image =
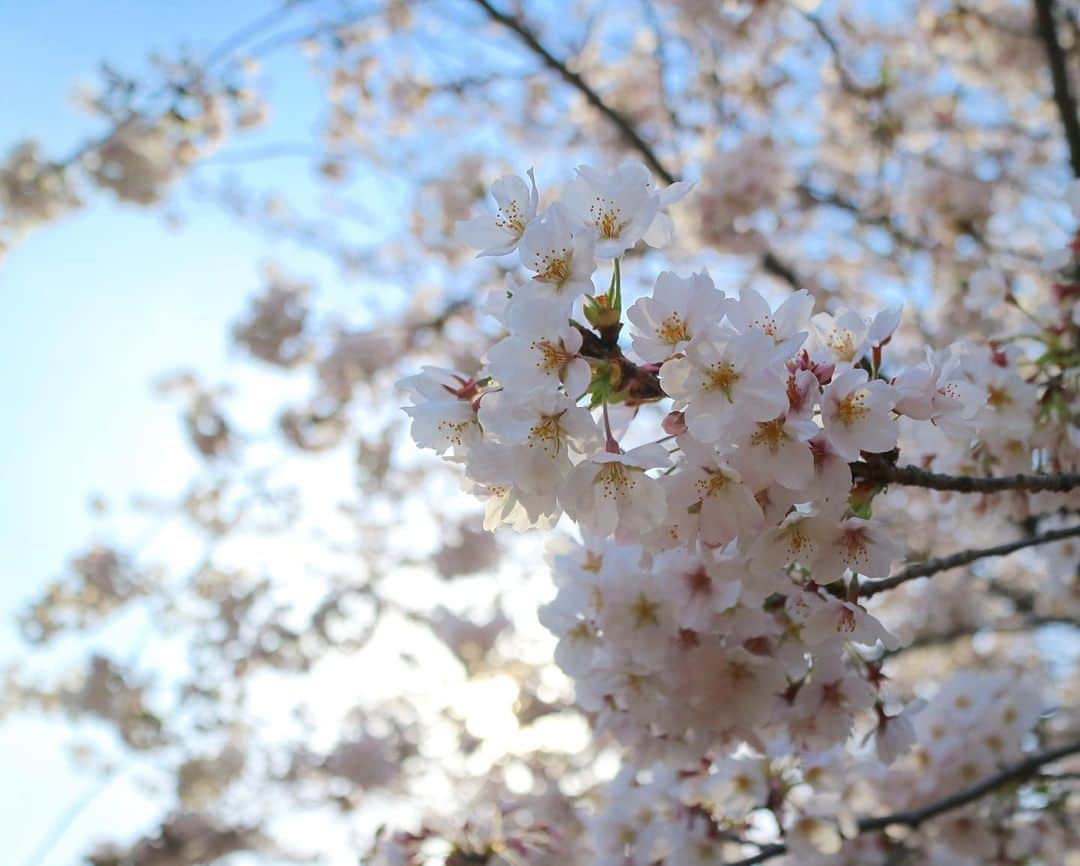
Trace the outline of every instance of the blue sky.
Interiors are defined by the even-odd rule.
[[[212,378],[227,362],[226,326],[259,281],[257,262],[269,256],[270,243],[238,227],[214,207],[186,202],[184,227],[174,230],[160,216],[98,197],[82,211],[27,236],[0,269],[3,339],[0,351],[0,397],[5,407],[0,435],[0,662],[7,663],[19,649],[10,616],[61,569],[71,552],[96,536],[86,505],[92,492],[121,503],[133,490],[175,491],[194,464],[177,431],[177,407],[152,395],[149,384],[156,374],[180,366],[196,366]],[[77,81],[92,82],[99,63],[107,60],[123,71],[138,71],[154,48],[170,53],[178,44],[207,47],[265,12],[269,4],[255,0],[172,2],[165,0],[0,0],[0,80],[4,80],[0,130],[0,153],[26,135],[39,139],[48,154],[64,155],[95,129],[91,120],[75,110],[70,96]],[[3,862],[19,866],[89,784],[89,777],[70,769],[59,727],[31,718],[0,726],[0,832],[5,840]],[[80,818],[48,859],[35,861],[34,866],[75,862],[88,837],[108,836],[111,825],[134,826],[131,809],[140,810],[138,798],[121,783]],[[274,94],[275,107],[295,124],[311,114],[304,76],[289,76]],[[272,166],[276,178],[288,184],[294,167]]]

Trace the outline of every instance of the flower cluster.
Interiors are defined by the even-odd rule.
[[[957,344],[909,365],[886,355],[902,316],[898,307],[867,317],[847,309],[815,313],[815,299],[800,289],[776,306],[750,287],[730,297],[707,274],[660,273],[652,291],[628,305],[629,347],[620,338],[623,325],[622,257],[640,241],[659,246],[671,240],[672,224],[664,209],[688,192],[682,183],[658,190],[644,166],[629,163],[608,174],[586,167],[545,210],[533,178],[504,177],[493,188],[497,212],[465,223],[460,235],[489,255],[517,254],[532,279],[510,278],[505,300],[489,305],[507,332],[487,353],[485,369],[473,377],[431,367],[404,381],[415,442],[464,467],[468,487],[487,504],[486,527],[551,528],[563,515],[579,527],[581,542],[559,537],[550,547],[557,596],[541,610],[541,621],[557,637],[556,662],[575,681],[577,700],[597,730],[612,735],[632,755],[614,799],[623,813],[643,796],[658,816],[655,838],[637,813],[633,831],[608,827],[595,847],[601,862],[621,863],[630,843],[638,862],[709,863],[691,838],[672,839],[675,814],[703,817],[707,837],[737,827],[728,818],[769,803],[791,852],[807,857],[839,852],[847,808],[838,761],[850,760],[849,738],[862,727],[876,749],[861,762],[885,768],[918,743],[938,768],[988,770],[1014,754],[1033,721],[1034,697],[1008,719],[993,718],[979,745],[949,712],[971,710],[971,701],[924,713],[917,733],[912,704],[900,708],[887,692],[878,655],[898,648],[899,640],[860,602],[906,553],[900,535],[871,511],[882,485],[853,476],[853,467],[892,466],[900,443],[934,465],[969,471],[1030,472],[1052,458],[1055,467],[1078,462],[1072,406],[1046,413],[1048,386],[1024,367],[1028,359],[1015,344]],[[598,294],[592,279],[602,260],[612,260],[610,287]],[[916,799],[925,794],[923,782],[906,786]],[[748,749],[759,758],[721,758]],[[836,791],[809,779],[836,780]]]

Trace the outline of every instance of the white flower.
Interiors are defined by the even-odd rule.
[[[587,361],[578,355],[582,342],[582,334],[570,324],[560,306],[544,299],[532,298],[516,298],[508,305],[506,315],[511,334],[488,350],[487,362],[491,373],[505,389],[529,391],[542,386],[550,388],[561,382],[570,398],[577,398],[587,389],[591,380],[591,370]]]
[[[900,372],[891,382],[897,397],[895,409],[897,413],[920,421],[950,419],[966,414],[965,406],[970,406],[981,397],[977,388],[964,379],[958,360],[953,357],[949,349],[935,352],[927,348],[925,361]]]
[[[573,230],[570,218],[564,206],[557,202],[538,218],[529,223],[520,242],[519,249],[522,264],[534,273],[533,282],[537,289],[550,296],[562,298],[571,304],[578,295],[594,293],[592,275],[596,268],[595,243],[592,233],[581,229]]]
[[[839,374],[824,390],[821,409],[823,425],[833,449],[846,460],[856,460],[862,450],[875,453],[888,451],[896,446],[898,431],[891,411],[897,400],[890,386],[882,380],[868,381],[868,374],[863,369],[850,369]]]
[[[768,784],[762,759],[746,759],[724,758],[714,762],[715,772],[706,777],[702,785],[704,800],[716,815],[740,815],[765,804],[768,792]]]
[[[749,552],[752,574],[763,574],[776,571],[792,563],[797,563],[811,568],[824,550],[835,530],[835,525],[832,521],[812,513],[793,511],[777,526],[764,533],[754,542]]]
[[[477,417],[486,434],[493,435],[502,443],[515,446],[514,482],[524,490],[535,493],[555,491],[572,467],[569,451],[571,447],[579,453],[589,453],[601,448],[603,441],[600,431],[588,410],[577,406],[573,400],[556,391],[541,388],[528,393],[519,401],[512,400],[503,392],[484,395]]]
[[[826,313],[820,313],[813,316],[811,322],[814,332],[814,342],[820,351],[814,350],[815,358],[825,358],[839,366],[853,366],[867,353],[869,346],[869,324],[863,317],[852,311],[843,311],[836,316]]]
[[[622,165],[613,173],[604,174],[589,166],[579,166],[577,176],[565,189],[562,198],[571,214],[594,231],[597,239],[596,256],[603,258],[616,258],[645,237],[659,214],[659,209],[678,200],[690,189],[686,183],[673,184],[658,194],[648,169],[640,163],[630,162]],[[659,229],[647,240],[662,242],[667,234],[667,223],[662,219]]]
[[[917,740],[915,727],[910,716],[925,704],[919,700],[911,704],[900,713],[892,716],[886,715],[883,710],[879,712],[879,721],[874,733],[876,755],[881,762],[887,765],[893,763],[899,755],[907,751],[914,746]]]
[[[590,531],[602,536],[646,533],[662,524],[666,514],[666,503],[663,489],[659,481],[645,474],[645,469],[669,466],[667,451],[660,445],[648,444],[621,454],[602,452],[576,466],[560,494],[560,500],[568,515]]]
[[[668,270],[658,275],[652,296],[641,297],[627,311],[627,318],[636,327],[632,333],[632,344],[636,353],[646,362],[659,363],[682,351],[696,333],[721,320],[726,304],[725,294],[717,290],[708,274],[704,271],[687,278],[680,277]]]
[[[516,248],[529,222],[536,216],[539,199],[532,168],[527,173],[532,187],[519,177],[514,175],[504,176],[492,184],[491,192],[496,201],[498,208],[494,216],[479,216],[458,225],[457,237],[465,243],[480,250],[477,256],[496,256],[508,254]]]
[[[731,441],[755,422],[775,418],[787,408],[786,377],[782,357],[771,339],[755,329],[739,335],[727,329],[713,328],[694,339],[687,348],[685,357],[666,361],[660,371],[661,385],[666,393],[685,406],[685,419],[690,432],[704,443]]]
[[[599,619],[605,638],[616,643],[634,663],[651,663],[658,661],[667,651],[678,631],[670,588],[662,577],[645,570],[639,569],[631,572],[614,575],[605,587],[604,602]]]
[[[733,607],[741,594],[742,586],[733,569],[708,559],[703,559],[683,548],[656,554],[653,563],[653,570],[664,578],[674,601],[678,624],[681,628],[702,631],[713,626],[716,615]]]
[[[527,491],[518,484],[521,469],[516,448],[481,439],[470,451],[467,459],[465,488],[478,498],[485,501],[485,513],[484,528],[490,531],[503,524],[508,524],[517,532],[535,527],[550,528],[560,515],[554,490]]]
[[[814,422],[787,415],[781,415],[774,419],[756,422],[751,430],[738,440],[738,448],[732,458],[734,463],[756,489],[778,483],[791,490],[805,490],[814,478],[814,455],[809,443],[821,430]]]
[[[807,646],[814,647],[830,641],[847,641],[872,647],[879,639],[887,649],[898,649],[900,641],[860,605],[831,597],[810,615],[802,627],[802,637]]]
[[[792,355],[807,337],[806,330],[814,303],[813,299],[805,289],[792,292],[774,312],[762,295],[750,288],[742,289],[739,299],[727,305],[727,315],[729,321],[737,332],[759,331],[769,337],[775,345],[782,347],[784,355]]]
[[[845,568],[868,577],[883,578],[889,575],[892,562],[903,555],[903,547],[884,532],[878,522],[852,517],[842,522],[822,551],[814,567],[816,582],[824,584],[842,576]]]
[[[833,855],[839,853],[843,846],[843,841],[837,821],[802,813],[789,825],[785,828],[785,840],[789,848],[800,860],[805,861],[817,854]]]
[[[422,448],[431,448],[440,453],[453,449],[455,454],[460,454],[481,437],[481,431],[477,422],[474,401],[480,392],[475,382],[452,371],[432,366],[424,366],[421,373],[401,380],[398,385],[413,399],[413,405],[403,408],[412,419],[411,434],[415,442]]]
[[[681,471],[670,476],[666,482],[671,513],[696,507],[699,512],[698,530],[702,541],[711,546],[722,545],[743,534],[755,532],[763,525],[764,520],[761,508],[750,489],[742,483],[738,471],[719,459],[714,449],[697,443],[691,437],[685,436],[678,441],[687,458]]]
[[[850,466],[847,460],[838,454],[822,431],[810,443],[814,459],[814,477],[811,486],[816,503],[817,512],[824,516],[838,516],[846,509],[853,481]]]

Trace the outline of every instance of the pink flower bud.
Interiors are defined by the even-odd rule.
[[[669,435],[681,435],[687,432],[687,428],[684,413],[680,411],[671,411],[663,420],[661,424],[663,431]]]

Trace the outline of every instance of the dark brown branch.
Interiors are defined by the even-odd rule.
[[[858,223],[882,229],[886,232],[899,244],[909,249],[922,250],[930,249],[930,245],[923,240],[909,234],[893,222],[889,216],[880,213],[874,214],[866,212],[860,205],[836,192],[828,192],[814,188],[808,183],[801,183],[796,186],[796,191],[811,204],[830,207],[852,214]]]
[[[915,828],[931,819],[976,801],[988,794],[1011,783],[1025,780],[1036,774],[1046,764],[1080,752],[1080,740],[1032,755],[1024,760],[1005,768],[977,783],[952,794],[919,807],[882,816],[863,818],[858,821],[858,834],[879,831],[891,826],[904,826]],[[787,852],[787,846],[781,842],[761,847],[759,852],[750,857],[728,863],[727,866],[754,866]]]
[[[645,141],[628,118],[606,102],[585,79],[547,49],[532,30],[516,16],[500,11],[487,0],[471,0],[483,9],[491,20],[509,29],[550,69],[581,94],[592,107],[609,121],[632,148],[637,151],[657,176],[667,184],[675,183],[679,179],[662,161],[649,143]],[[769,249],[762,256],[760,263],[763,270],[787,283],[795,290],[802,289],[802,284],[794,269]]]
[[[834,66],[838,73],[843,87],[847,92],[864,99],[876,99],[882,97],[887,91],[887,87],[883,85],[866,86],[859,83],[850,72],[845,62],[838,42],[821,19],[814,15],[804,12],[804,18],[811,24],[828,48],[831,54]]]
[[[1080,473],[1065,473],[1001,476],[996,477],[954,476],[930,472],[914,466],[896,466],[884,461],[851,463],[853,477],[862,480],[921,487],[935,490],[965,493],[992,493],[1013,490],[1032,492],[1065,492],[1080,487]]]
[[[859,821],[859,833],[879,830],[891,826],[900,825],[915,828],[930,819],[973,802],[1001,787],[1013,782],[1021,781],[1033,775],[1044,765],[1080,752],[1080,740],[1034,754],[1024,760],[1005,768],[981,781],[948,796],[920,807],[876,818],[863,819]]]
[[[516,17],[499,10],[486,0],[472,0],[483,9],[491,19],[512,31],[550,69],[555,72],[567,83],[579,91],[590,105],[610,121],[633,148],[638,151],[653,171],[667,184],[675,183],[677,178],[663,163],[652,148],[640,135],[629,120],[621,113],[606,103],[590,84],[549,51],[526,25]]]
[[[1051,76],[1053,95],[1061,120],[1069,153],[1070,163],[1074,176],[1080,179],[1080,117],[1078,117],[1076,100],[1071,91],[1066,56],[1058,38],[1054,9],[1054,0],[1033,0],[1037,19],[1037,33],[1044,44]]]
[[[913,579],[931,576],[940,572],[963,566],[982,559],[1007,555],[1025,548],[1050,543],[1068,538],[1080,536],[1080,525],[1051,531],[1008,543],[986,548],[965,550],[948,556],[929,560],[909,567],[885,579],[864,582],[860,587],[860,596],[867,597],[891,589]]]

